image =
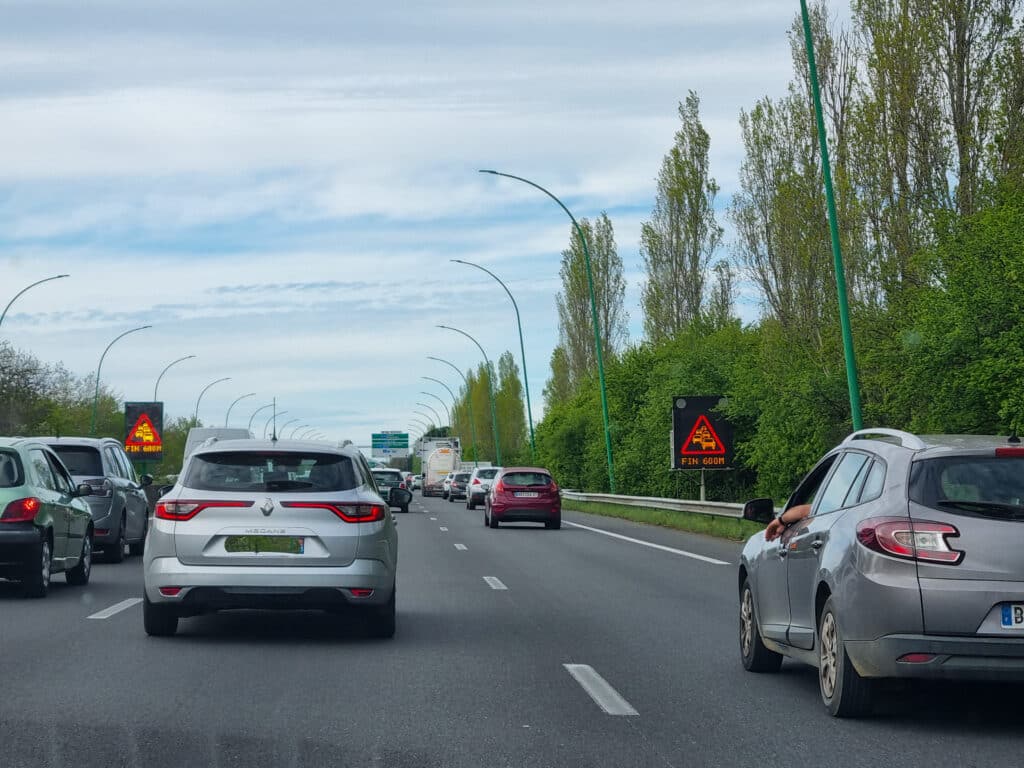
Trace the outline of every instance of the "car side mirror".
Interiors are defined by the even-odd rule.
[[[77,484],[76,490],[74,495],[77,497],[82,497],[89,496],[93,495],[93,489],[89,484],[85,483]]]
[[[758,498],[746,502],[743,509],[742,518],[751,521],[763,524],[768,524],[774,519],[775,515],[774,501],[769,498]]]
[[[401,488],[393,487],[389,490],[388,501],[391,506],[403,507],[409,504],[412,499],[412,494],[407,490]]]
[[[157,495],[161,497],[165,495],[173,489],[174,485],[161,485],[156,490]]]
[[[143,474],[140,478],[140,484],[143,488],[153,484],[154,480],[152,476],[147,474]]]

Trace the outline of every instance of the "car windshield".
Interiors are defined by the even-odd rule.
[[[183,484],[189,488],[208,491],[247,492],[272,491],[317,492],[351,490],[359,485],[351,458],[327,453],[289,451],[285,452],[226,452],[200,453],[192,458]]]
[[[530,486],[545,487],[551,484],[551,477],[545,473],[537,472],[510,472],[503,476],[502,481],[505,485],[516,486]]]
[[[17,454],[11,451],[0,451],[0,488],[12,488],[20,486],[24,484],[24,477],[21,462]]]
[[[98,449],[88,446],[55,445],[51,448],[57,453],[67,468],[71,475],[80,476],[103,477],[103,471],[101,457]]]
[[[1024,520],[1024,457],[951,456],[924,460],[915,463],[911,472],[910,499],[922,505],[964,515],[1019,520]]]

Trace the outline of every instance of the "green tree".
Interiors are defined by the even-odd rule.
[[[543,391],[546,407],[550,408],[566,401],[572,396],[572,387],[568,356],[564,347],[560,345],[556,345],[552,352],[550,360],[550,376]]]

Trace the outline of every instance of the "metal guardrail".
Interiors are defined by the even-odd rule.
[[[563,498],[571,501],[608,503],[629,506],[704,514],[738,519],[742,517],[743,504],[650,497],[628,496],[599,493],[583,493],[571,490],[563,490],[561,494]]]

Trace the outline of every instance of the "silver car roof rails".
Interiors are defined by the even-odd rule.
[[[902,446],[912,450],[925,450],[928,446],[921,438],[911,433],[905,431],[887,428],[869,428],[855,431],[845,438],[844,443],[850,443],[860,439],[869,439],[873,436],[878,435],[897,438]]]

